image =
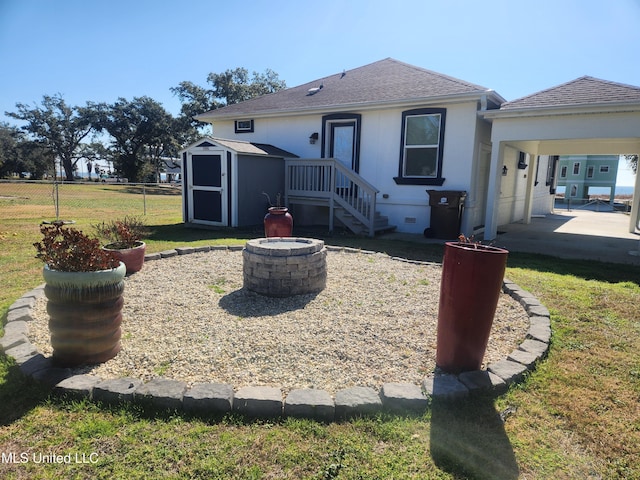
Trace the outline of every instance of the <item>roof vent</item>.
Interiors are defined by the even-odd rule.
[[[307,96],[310,96],[315,94],[320,91],[323,87],[323,84],[322,84],[318,87],[309,88]]]

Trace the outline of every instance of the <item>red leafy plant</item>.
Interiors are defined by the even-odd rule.
[[[126,216],[121,220],[116,220],[108,222],[103,222],[93,226],[99,236],[110,243],[106,246],[111,249],[127,249],[136,247],[143,237],[147,235],[147,228],[141,220],[135,217],[130,216]]]
[[[120,262],[111,254],[101,248],[99,239],[90,237],[74,227],[64,227],[62,222],[55,222],[50,225],[41,225],[40,230],[43,236],[42,240],[33,244],[37,251],[36,258],[40,259],[52,270],[68,272],[81,272],[105,270],[119,267]]]
[[[486,250],[493,247],[493,242],[486,245],[481,243],[481,241],[475,239],[475,235],[468,237],[461,233],[458,237],[458,243],[463,245],[464,247],[475,250],[480,249]]]

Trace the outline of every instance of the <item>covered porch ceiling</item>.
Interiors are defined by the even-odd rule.
[[[640,149],[640,138],[622,138],[618,139],[604,138],[592,138],[590,139],[573,139],[551,140],[524,140],[508,141],[507,144],[516,149],[534,155],[623,155],[636,154]]]

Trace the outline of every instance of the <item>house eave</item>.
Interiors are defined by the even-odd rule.
[[[640,113],[640,104],[636,102],[604,102],[580,105],[558,105],[535,107],[526,107],[489,110],[478,112],[479,115],[488,120],[499,119],[547,116],[569,115],[592,114],[621,113]]]
[[[216,110],[194,116],[196,120],[207,123],[212,123],[217,120],[225,120],[245,118],[271,118],[289,116],[293,114],[302,115],[310,115],[349,111],[363,111],[380,109],[399,108],[418,105],[451,104],[471,102],[481,102],[483,98],[490,98],[494,103],[501,104],[505,100],[493,90],[479,91],[461,94],[426,97],[407,98],[400,101],[396,100],[348,103],[336,105],[320,105],[302,108],[298,107],[286,109],[273,109],[256,112],[233,112],[225,113],[220,110]]]

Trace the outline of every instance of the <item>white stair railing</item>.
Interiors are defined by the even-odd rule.
[[[285,202],[289,203],[289,198],[294,197],[323,200],[328,202],[330,210],[330,229],[333,229],[334,208],[339,206],[364,225],[371,237],[375,235],[375,227],[376,197],[378,190],[356,173],[335,159],[293,159],[285,161]]]

